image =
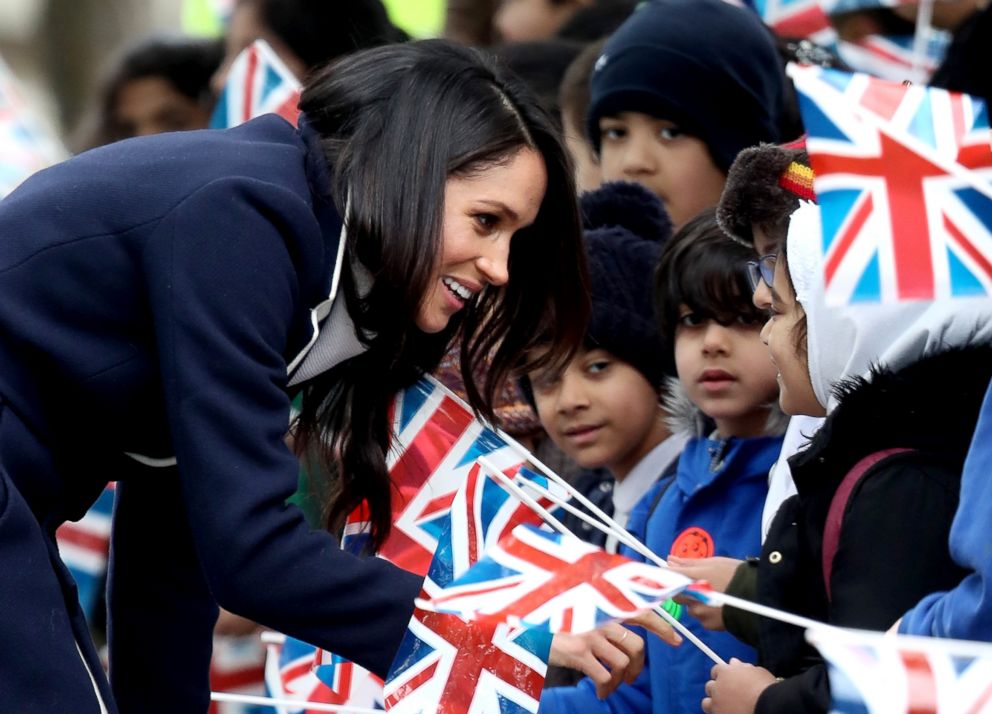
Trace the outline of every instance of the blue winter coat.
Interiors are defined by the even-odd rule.
[[[703,555],[723,556],[742,559],[760,553],[761,514],[767,492],[768,472],[780,453],[781,437],[760,438],[719,440],[692,439],[681,455],[674,482],[666,479],[650,489],[631,515],[628,529],[651,549],[664,557],[675,548]],[[592,712],[675,714],[698,712],[713,663],[688,641],[674,649],[655,637],[648,634],[645,670],[632,685],[623,685],[604,701],[597,700],[593,683],[587,678],[574,687],[547,689],[541,697],[541,714]],[[683,615],[684,624],[726,661],[732,657],[754,662],[755,652],[725,632],[708,632],[693,618]]]
[[[55,553],[51,535],[61,522],[82,516],[108,479],[119,481],[108,597],[111,675],[117,706],[124,712],[203,712],[208,706],[207,672],[216,604],[270,627],[330,649],[384,675],[408,622],[420,580],[379,560],[361,561],[344,553],[328,533],[310,531],[299,509],[284,504],[297,487],[298,461],[284,444],[290,408],[286,369],[314,333],[310,309],[328,299],[342,223],[327,194],[329,171],[313,132],[269,115],[231,130],[160,135],[116,144],[84,154],[36,175],[0,204],[0,573],[0,692],[5,705],[20,711],[90,713],[98,710],[73,637],[95,663],[72,587]]]
[[[992,401],[992,385],[990,385],[981,408],[981,412],[962,474],[960,500],[950,532],[950,551],[955,563],[971,572],[952,590],[929,595],[903,617],[898,630],[904,634],[987,641],[992,641],[992,548],[988,529],[992,514]]]

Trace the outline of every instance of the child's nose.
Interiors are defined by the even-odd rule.
[[[575,375],[566,372],[561,378],[559,395],[558,400],[558,408],[561,413],[570,413],[588,406],[588,396],[581,380]]]
[[[626,177],[635,178],[642,175],[656,173],[657,165],[648,142],[642,137],[635,134],[628,141],[623,154],[622,169]]]
[[[704,354],[725,353],[728,349],[727,333],[729,328],[714,320],[708,320],[703,339],[703,348]]]

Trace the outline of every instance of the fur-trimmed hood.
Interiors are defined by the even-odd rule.
[[[790,460],[795,475],[805,468],[829,468],[832,473],[845,473],[864,456],[883,449],[903,447],[939,454],[962,466],[971,441],[984,395],[992,377],[992,343],[944,350],[923,358],[897,371],[875,367],[868,376],[850,379],[838,384],[834,390],[838,405],[811,441],[810,446]]]
[[[672,433],[688,432],[695,437],[706,437],[716,428],[712,421],[692,402],[678,378],[670,377],[665,380],[662,405],[668,413],[667,424]],[[790,418],[783,413],[776,402],[771,407],[763,436],[780,436],[784,434]]]

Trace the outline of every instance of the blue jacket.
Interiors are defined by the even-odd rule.
[[[421,580],[378,559],[363,561],[342,552],[333,536],[309,530],[299,509],[284,504],[297,488],[298,461],[284,443],[290,411],[287,368],[313,335],[310,309],[328,299],[342,223],[327,194],[330,174],[314,133],[269,115],[231,130],[169,134],[124,142],[87,153],[36,175],[0,204],[0,535],[0,542],[34,547],[63,521],[81,517],[108,479],[119,481],[108,597],[111,665],[114,694],[121,711],[197,712],[207,709],[207,671],[216,605],[347,657],[384,675],[406,627]],[[27,666],[41,667],[46,688],[78,679],[79,659],[47,655],[66,647],[65,635],[18,625],[47,616],[37,601],[0,582],[0,690],[8,694]],[[25,583],[45,583],[61,564],[33,559],[26,567]],[[13,531],[4,520],[7,509],[29,509],[38,524]],[[0,548],[0,572],[7,572],[18,551]],[[58,702],[36,711],[65,711]]]
[[[950,532],[950,551],[955,563],[971,572],[952,590],[930,594],[902,618],[899,631],[904,634],[987,641],[992,641],[992,543],[988,529],[992,514],[992,401],[992,384],[986,393],[977,425],[962,473],[960,502]]]
[[[651,488],[631,515],[628,529],[657,554],[664,556],[676,549],[685,554],[724,556],[741,559],[760,553],[761,515],[767,490],[768,474],[781,449],[781,437],[765,437],[749,439],[712,440],[699,438],[689,442],[681,456],[674,482],[667,478]],[[644,671],[632,685],[623,685],[604,701],[597,700],[592,682],[586,678],[575,687],[545,690],[541,699],[541,714],[602,711],[619,713],[652,712],[656,714],[698,713],[713,662],[688,641],[673,649],[654,636],[647,636],[647,660]],[[726,661],[731,657],[754,662],[755,652],[725,632],[708,632],[695,620],[683,614],[683,623]],[[629,557],[644,559],[627,551]]]

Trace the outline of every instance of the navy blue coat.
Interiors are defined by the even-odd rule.
[[[287,368],[313,335],[310,309],[328,299],[342,223],[326,194],[329,173],[313,132],[269,115],[232,130],[163,135],[128,141],[84,154],[34,176],[0,204],[0,573],[0,688],[5,704],[30,712],[98,711],[73,640],[85,637],[73,590],[50,544],[54,530],[63,520],[80,518],[108,480],[119,481],[108,595],[112,691],[120,712],[205,712],[210,641],[217,603],[224,608],[343,655],[384,675],[408,622],[421,580],[380,560],[362,561],[344,553],[328,533],[310,531],[299,509],[284,504],[297,485],[298,461],[284,444],[290,409]],[[88,639],[82,650],[94,658]]]

